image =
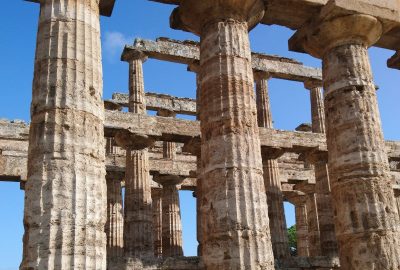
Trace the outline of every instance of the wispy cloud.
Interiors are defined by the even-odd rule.
[[[123,33],[117,32],[106,32],[104,36],[103,47],[107,60],[111,62],[119,61],[119,57],[125,45],[133,42],[133,38],[125,36]]]

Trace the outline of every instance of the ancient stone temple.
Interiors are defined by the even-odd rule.
[[[393,0],[149,0],[176,6],[170,17],[170,28],[190,32],[200,37],[200,42],[160,38],[153,40],[137,38],[121,52],[121,60],[125,62],[129,89],[106,100],[102,99],[103,87],[100,33],[100,16],[111,16],[116,0],[28,0],[40,4],[30,122],[0,121],[0,180],[18,180],[25,193],[24,228],[22,270],[61,269],[113,269],[298,270],[303,269],[400,270],[400,142],[384,140],[376,94],[376,90],[367,49],[372,46],[393,50],[395,54],[388,62],[388,67],[400,69],[400,4]],[[269,82],[272,78],[300,82],[311,98],[310,124],[300,123],[296,131],[274,130],[269,94]],[[146,92],[143,68],[149,58],[181,64],[196,75],[196,99]],[[293,59],[251,51],[249,32],[258,24],[285,26],[295,31],[288,43],[290,50],[308,54],[322,60],[322,69],[309,67]],[[183,251],[182,224],[179,190],[192,191],[196,201],[198,256],[185,258]],[[295,205],[297,244],[297,255],[290,253],[284,209],[284,201]],[[178,119],[177,114],[193,116],[196,120]]]

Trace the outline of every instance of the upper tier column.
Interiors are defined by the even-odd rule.
[[[125,203],[124,204],[125,217],[124,224],[124,242],[125,256],[128,262],[137,258],[141,259],[154,257],[153,226],[153,217],[149,169],[148,148],[153,142],[146,135],[136,134],[129,134],[125,132],[116,137],[117,142],[126,149]],[[129,63],[129,113],[146,114],[146,108],[143,73],[143,62],[147,59],[145,55],[137,52],[127,53],[125,50],[121,59]]]
[[[101,12],[98,0],[41,0],[40,5],[40,15],[38,27],[31,108],[31,122],[29,136],[28,171],[28,180],[25,187],[24,236],[23,259],[19,269],[106,269],[106,236],[104,230],[107,214],[105,168],[105,142],[103,133],[104,111],[102,97],[103,90],[99,17]]]
[[[274,269],[274,263],[271,244],[267,206],[263,177],[254,92],[248,31],[260,20],[264,12],[264,5],[262,0],[224,0],[220,1],[206,0],[182,0],[179,8],[174,11],[172,21],[175,27],[181,27],[200,35],[201,69],[200,73],[201,87],[200,97],[201,105],[200,117],[201,127],[201,138],[202,182],[200,208],[202,235],[202,258],[206,269]]]
[[[320,251],[322,256],[337,257],[338,253],[337,243],[333,218],[334,214],[333,210],[331,192],[328,166],[327,153],[315,152],[307,154],[307,162],[314,164],[315,178],[316,182],[315,187],[316,198],[318,217],[320,236]],[[322,82],[320,81],[310,80],[305,82],[305,86],[310,92],[312,123],[312,132],[317,133],[325,133],[325,113],[322,95]]]
[[[267,197],[269,219],[272,244],[274,256],[276,259],[280,259],[290,257],[287,229],[284,210],[283,200],[283,196],[281,188],[280,175],[278,163],[275,153],[277,151],[263,151],[263,155],[262,159],[263,165],[264,181]],[[262,72],[253,73],[256,84],[256,94],[257,114],[258,126],[265,128],[273,128],[273,124],[268,91],[268,80],[270,77],[268,73]]]
[[[382,34],[382,23],[375,18],[367,15],[348,15],[319,22],[310,28],[304,41],[303,47],[310,53],[322,59],[323,65],[323,77],[325,93],[325,99],[327,142],[329,154],[329,165],[331,180],[332,197],[334,206],[336,235],[338,240],[341,265],[341,269],[400,269],[400,247],[399,218],[395,205],[395,199],[389,175],[388,159],[385,148],[376,96],[376,92],[368,56],[368,47],[376,42]]]

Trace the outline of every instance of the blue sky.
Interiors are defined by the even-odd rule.
[[[1,38],[0,43],[0,118],[30,120],[29,112],[33,71],[33,64],[39,7],[40,6],[20,0],[4,1],[0,21]],[[112,18],[102,18],[103,67],[104,73],[104,97],[109,99],[114,91],[127,91],[128,77],[128,65],[118,60],[124,43],[132,43],[135,37],[154,39],[161,36],[177,39],[197,39],[197,37],[185,32],[169,29],[169,16],[173,7],[144,0],[117,0]],[[0,182],[0,270],[18,269],[22,252],[22,236],[23,194],[17,183],[6,183]],[[400,126],[397,118],[400,114],[400,92],[398,88],[400,81],[399,72],[386,68],[386,60],[394,53],[386,50],[374,48],[369,50],[376,83],[380,86],[378,97],[384,131],[385,139],[400,140]],[[270,84],[270,94],[275,128],[292,130],[301,123],[310,121],[310,106],[308,93],[300,83],[271,79]],[[145,90],[195,98],[195,75],[185,70],[187,66],[150,60],[144,64]],[[293,32],[283,27],[259,25],[250,34],[251,44],[253,51],[276,54],[297,59],[310,66],[319,67],[320,61],[304,54],[289,52],[287,48],[287,41]],[[186,255],[196,254],[195,229],[195,202],[190,192],[181,192],[181,197],[185,250]],[[294,223],[293,208],[287,208],[289,225]]]

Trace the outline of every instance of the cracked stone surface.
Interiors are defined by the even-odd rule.
[[[25,200],[24,223],[25,228],[23,258],[20,269],[106,269],[106,237],[104,230],[106,219],[105,141],[103,131],[104,111],[102,99],[102,74],[99,13],[99,1],[93,0],[46,0],[41,3],[35,62],[30,127],[27,182],[25,186]]]

